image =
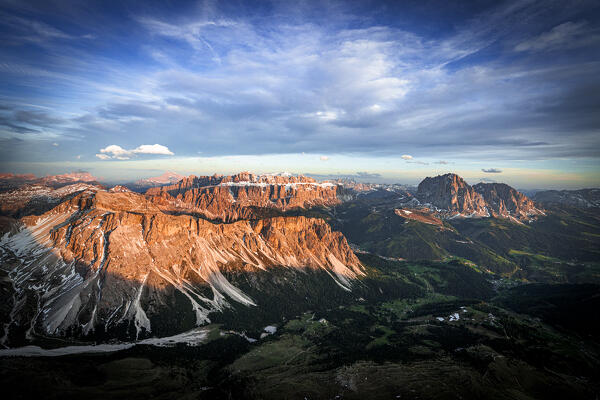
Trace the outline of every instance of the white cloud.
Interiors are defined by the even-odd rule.
[[[52,143],[53,146],[57,147],[60,145],[56,142]]]
[[[168,147],[160,145],[161,144],[155,144],[153,145],[142,145],[131,151],[132,153],[145,154],[153,154],[170,155],[174,155],[174,153],[169,150]]]
[[[97,157],[103,160],[113,159],[124,160],[132,159],[130,158],[137,154],[167,155],[175,155],[167,147],[159,144],[155,144],[151,145],[141,145],[132,150],[127,150],[117,145],[110,145],[100,150],[100,154],[96,154]]]
[[[413,156],[409,155],[402,155],[401,158],[405,160],[412,160],[413,158]]]
[[[320,160],[323,161],[328,161],[329,159],[329,157],[327,156],[320,156]]]
[[[100,150],[101,153],[110,154],[114,157],[127,155],[131,154],[131,152],[126,150],[121,147],[117,145],[110,145]]]

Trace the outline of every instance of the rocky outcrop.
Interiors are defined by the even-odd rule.
[[[41,216],[31,216],[21,219],[22,230],[5,235],[0,242],[2,262],[16,264],[9,274],[15,290],[10,326],[31,326],[33,330],[48,335],[86,335],[99,329],[108,332],[125,327],[135,330],[135,337],[144,335],[153,330],[153,324],[177,313],[193,311],[195,324],[209,323],[209,313],[226,309],[234,302],[252,307],[260,303],[226,280],[222,270],[267,271],[276,268],[314,269],[326,272],[343,291],[350,290],[354,279],[363,274],[360,264],[341,233],[333,231],[324,220],[304,217],[278,217],[259,220],[217,224],[188,215],[171,215],[163,213],[156,204],[135,192],[84,191]]]
[[[441,219],[437,218],[430,210],[426,208],[422,209],[412,208],[403,208],[401,209],[395,209],[394,213],[400,217],[406,220],[410,220],[432,225],[443,227],[443,223]]]
[[[525,195],[506,184],[500,183],[478,183],[472,187],[483,196],[488,208],[494,217],[507,218],[521,220],[526,220],[539,215],[544,215],[543,210],[537,208],[534,202]]]
[[[478,193],[459,176],[455,174],[447,174],[434,177],[427,177],[419,184],[416,196],[423,205],[430,205],[434,207],[447,218],[462,217],[480,217],[489,216],[485,201],[482,196]]]
[[[242,219],[248,219],[263,215],[256,209],[272,209],[283,211],[295,208],[305,208],[315,206],[326,206],[338,204],[339,201],[336,196],[336,185],[329,183],[319,183],[311,178],[300,176],[256,175],[249,173],[241,173],[233,176],[191,176],[180,181],[176,184],[150,189],[146,192],[146,196],[163,211],[174,213],[185,213],[198,214],[212,220],[231,221]]]

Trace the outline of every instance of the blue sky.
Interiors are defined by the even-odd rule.
[[[5,172],[57,173],[83,169],[113,181],[153,175],[167,169],[183,173],[208,174],[250,170],[258,172],[286,171],[327,176],[344,175],[367,180],[414,183],[426,176],[453,171],[472,181],[503,181],[523,188],[600,186],[600,10],[598,1],[443,1],[339,2],[335,1],[211,2],[123,2],[2,1],[0,10],[0,169]]]

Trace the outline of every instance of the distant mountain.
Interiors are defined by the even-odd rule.
[[[357,182],[350,179],[345,178],[343,179],[337,179],[328,181],[337,185],[337,196],[342,201],[349,201],[358,198],[359,196],[396,198],[396,199],[408,201],[412,199],[415,188],[410,186],[398,184],[379,184]]]
[[[39,184],[44,185],[51,187],[56,188],[80,182],[83,183],[98,183],[98,178],[94,176],[87,172],[75,172],[58,175],[51,175],[40,178],[35,182]]]
[[[434,177],[427,177],[418,185],[418,189],[416,195],[420,202],[427,206],[431,205],[438,211],[442,212],[446,218],[467,217],[486,217],[490,215],[483,197],[472,187],[465,182],[463,178],[455,174],[451,173]]]
[[[150,188],[173,184],[187,177],[174,172],[168,171],[159,176],[143,179],[141,179],[129,185],[133,189],[138,192],[142,192]]]
[[[568,190],[554,190],[540,191],[535,194],[534,199],[535,201],[548,206],[562,206],[587,208],[596,207],[600,207],[600,189],[592,188],[594,189]]]
[[[150,201],[163,211],[173,213],[199,214],[209,219],[228,221],[260,217],[271,211],[277,211],[281,212],[296,208],[305,208],[319,205],[324,206],[334,205],[340,202],[336,196],[336,185],[331,183],[320,183],[311,178],[302,176],[272,175],[259,175],[246,172],[230,176],[213,175],[215,176],[188,177],[175,184],[149,189],[146,194]]]

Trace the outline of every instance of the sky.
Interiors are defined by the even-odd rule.
[[[51,174],[85,170],[105,180],[122,181],[157,175],[166,170],[187,174],[233,173],[248,170],[259,173],[287,171],[326,178],[341,176],[365,181],[415,184],[425,177],[454,171],[470,181],[505,182],[520,188],[575,188],[600,186],[600,1],[425,1],[157,1],[0,1],[0,172]]]

